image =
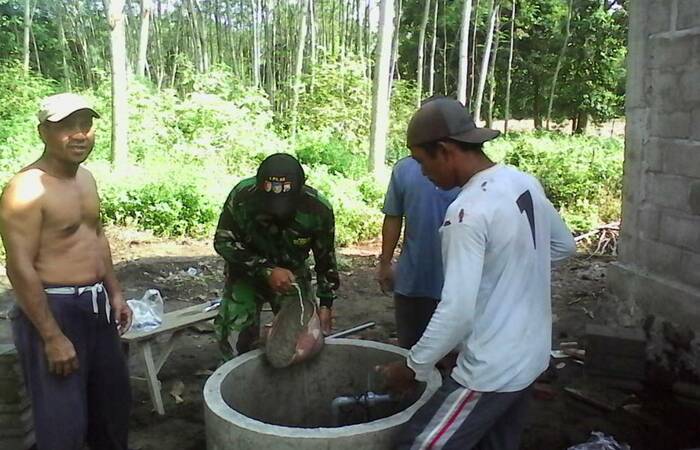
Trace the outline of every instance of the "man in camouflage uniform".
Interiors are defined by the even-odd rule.
[[[279,153],[270,156],[262,162],[255,177],[244,179],[234,187],[227,199],[220,217],[214,240],[215,250],[226,260],[226,276],[224,293],[218,316],[215,320],[215,329],[224,357],[230,359],[233,355],[227,340],[232,331],[240,331],[236,346],[237,354],[252,350],[259,336],[260,312],[262,304],[268,302],[276,314],[285,301],[298,301],[300,296],[314,299],[308,262],[309,252],[313,250],[317,280],[316,294],[320,301],[319,317],[323,333],[328,334],[331,328],[331,309],[339,283],[334,244],[335,224],[332,206],[320,193],[305,184],[304,172],[299,162],[291,155]]]

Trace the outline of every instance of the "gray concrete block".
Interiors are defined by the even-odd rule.
[[[700,3],[696,0],[678,0],[678,13],[676,27],[677,30],[681,30],[696,27],[700,27]]]
[[[662,32],[669,31],[671,23],[671,9],[669,0],[652,0],[644,7],[646,11],[646,22],[644,25],[648,34],[656,34]]]
[[[690,179],[686,177],[674,175],[667,175],[663,173],[648,173],[645,177],[645,200],[664,207],[686,212],[689,211],[688,199],[690,184]]]
[[[645,84],[644,79],[647,71],[646,68],[648,60],[647,49],[649,40],[648,17],[651,0],[643,0],[630,3],[629,8],[628,56],[627,61],[627,76],[625,106],[627,114],[632,109],[646,106]],[[656,32],[663,25],[657,25]]]
[[[687,214],[672,212],[666,212],[661,216],[660,231],[660,241],[686,250],[700,253],[700,217]]]
[[[661,150],[659,141],[665,140],[661,138],[651,138],[649,142],[644,149],[645,154],[643,160],[645,172],[657,172],[659,173],[664,171],[664,166],[667,156],[663,150]]]
[[[640,269],[632,264],[625,263],[618,261],[609,266],[607,277],[609,287],[612,293],[623,300],[633,300],[648,314],[659,315],[677,323],[695,326],[700,322],[700,290],[684,283],[656,275]]]
[[[683,252],[681,264],[679,266],[680,277],[681,281],[695,288],[700,288],[700,255],[692,252]],[[700,308],[699,304],[697,308]]]
[[[693,61],[697,54],[700,41],[700,35],[694,33],[684,32],[671,32],[652,36],[649,40],[649,46],[648,63],[650,68],[655,69],[664,69],[675,68],[687,65],[689,61]]]
[[[678,110],[679,105],[683,103],[683,99],[684,93],[678,88],[681,84],[681,75],[684,73],[675,68],[668,68],[654,69],[650,71],[651,90],[647,94],[650,100],[650,105],[657,111],[663,111],[672,112]]]
[[[621,230],[618,246],[618,261],[632,263],[636,263],[637,259],[638,250],[637,240],[636,231],[626,232],[624,226]],[[629,218],[629,214],[625,217]]]
[[[692,106],[696,106],[700,104],[700,66],[696,64],[684,67],[679,77],[680,83],[676,90],[681,94],[680,102]]]
[[[634,204],[639,203],[642,199],[643,194],[641,173],[642,174],[644,167],[643,157],[648,140],[647,131],[647,110],[633,110],[628,117],[626,127],[626,136],[624,164],[623,197],[627,202]]]
[[[666,276],[670,278],[674,278],[678,277],[678,272],[681,265],[683,255],[683,251],[675,246],[651,240],[641,239],[637,242],[641,250],[638,254],[637,259],[637,265],[641,268],[661,276]]]
[[[690,210],[692,214],[696,215],[700,215],[700,180],[691,182],[690,186],[689,203]],[[695,167],[700,167],[699,165]]]
[[[659,237],[659,231],[661,211],[660,206],[648,203],[641,206],[638,210],[638,216],[639,224],[638,228],[640,238],[649,241],[656,241]]]
[[[666,112],[653,109],[650,113],[649,127],[650,125],[650,135],[654,137],[669,138],[679,138],[686,139],[691,136],[691,111],[686,111]]]
[[[691,134],[690,136],[693,141],[700,141],[700,107],[693,109],[691,116]]]
[[[700,142],[677,139],[668,139],[654,138],[650,143],[650,147],[655,149],[649,153],[656,155],[651,158],[654,160],[660,159],[663,172],[670,175],[680,175],[688,177],[696,177],[700,178]],[[653,163],[658,165],[658,162]]]

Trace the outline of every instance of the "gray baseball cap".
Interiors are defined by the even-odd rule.
[[[455,99],[444,97],[427,100],[412,117],[407,128],[407,144],[409,148],[445,139],[449,139],[472,144],[482,144],[499,136],[501,131],[477,127],[473,119],[462,104]]]
[[[63,93],[45,97],[40,103],[40,107],[37,116],[40,123],[47,121],[52,122],[58,122],[64,119],[73,113],[80,110],[88,110],[92,113],[93,117],[99,118],[100,116],[94,109],[87,99],[77,94],[71,93]]]

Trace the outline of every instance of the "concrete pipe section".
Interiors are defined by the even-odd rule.
[[[427,383],[422,383],[414,397],[398,401],[380,392],[381,382],[373,370],[376,365],[398,360],[406,356],[406,351],[394,346],[375,342],[349,339],[327,339],[323,350],[315,359],[286,369],[274,369],[267,362],[261,350],[247,353],[230,361],[219,368],[207,381],[204,390],[206,439],[208,450],[256,450],[263,449],[286,450],[357,450],[361,449],[390,450],[401,427],[433,394],[441,384],[440,373],[435,369]]]

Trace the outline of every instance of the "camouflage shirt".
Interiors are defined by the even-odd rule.
[[[331,307],[339,282],[335,252],[335,221],[332,206],[322,195],[312,188],[304,186],[295,215],[282,226],[257,212],[256,201],[253,195],[256,181],[254,176],[243,180],[234,187],[227,199],[220,217],[214,240],[215,250],[227,261],[228,271],[227,284],[243,278],[262,288],[267,290],[267,279],[272,268],[281,267],[290,270],[298,277],[311,278],[307,260],[313,250],[317,280],[317,294],[322,305]]]

